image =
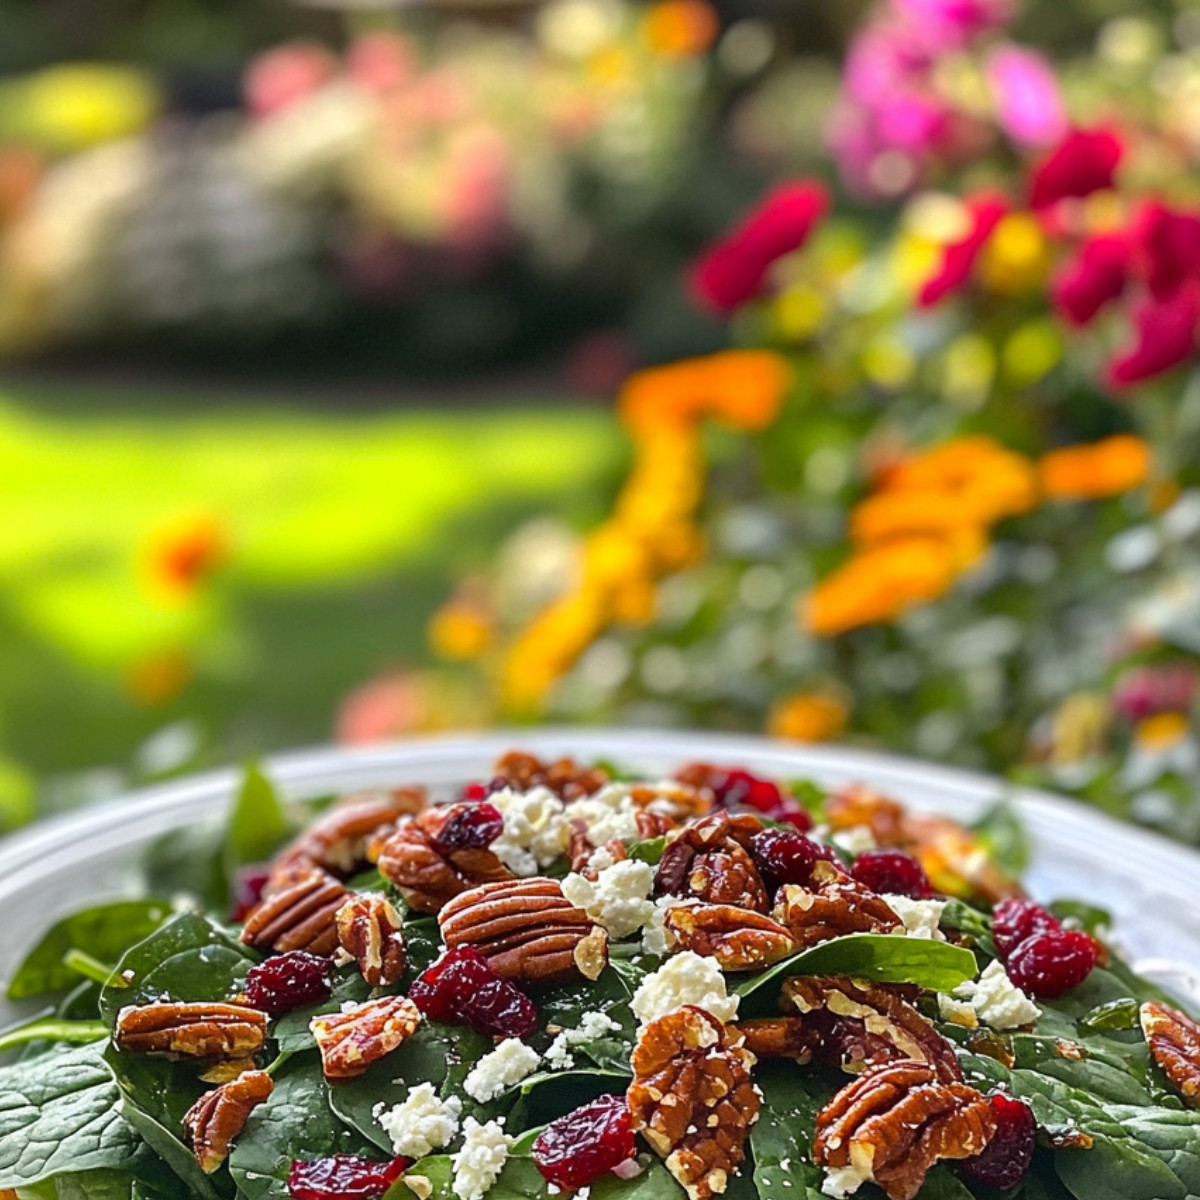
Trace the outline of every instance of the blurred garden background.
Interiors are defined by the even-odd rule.
[[[1200,2],[1094,0],[325,0],[0,0],[0,825],[8,826],[180,771],[319,741],[366,742],[434,730],[549,720],[701,726],[889,748],[1043,783],[1200,842],[1197,661],[1200,656]]]

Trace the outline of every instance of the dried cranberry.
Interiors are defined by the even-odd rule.
[[[1005,959],[1022,942],[1035,934],[1060,930],[1061,926],[1057,918],[1044,908],[1031,901],[1019,898],[1009,898],[996,905],[993,914],[993,938],[1001,959]]]
[[[290,1168],[287,1183],[288,1194],[295,1200],[378,1200],[401,1176],[410,1163],[408,1159],[396,1158],[388,1162],[375,1162],[344,1153],[329,1157],[306,1161],[294,1159]]]
[[[531,1000],[513,984],[497,975],[482,955],[467,946],[447,952],[415,980],[409,991],[409,997],[424,1014],[434,1020],[450,1024],[468,1023],[477,1032],[490,1036],[521,1037],[534,1032],[538,1026],[537,1009]]]
[[[1035,1150],[1036,1120],[1029,1104],[998,1091],[990,1097],[990,1104],[997,1123],[996,1132],[984,1150],[979,1154],[960,1163],[959,1170],[973,1182],[993,1189],[1008,1189],[1019,1184],[1031,1166]]]
[[[504,776],[494,776],[489,782],[473,781],[462,788],[460,795],[461,801],[474,802],[482,802],[498,792],[508,789],[512,785]]]
[[[539,1171],[546,1180],[560,1188],[573,1191],[590,1185],[617,1166],[633,1157],[636,1149],[626,1097],[609,1095],[599,1098],[550,1123],[533,1143],[532,1156]]]
[[[772,886],[787,884],[804,884],[809,881],[813,867],[819,861],[838,862],[834,849],[797,832],[777,829],[767,829],[754,834],[751,840],[751,852],[760,870]]]
[[[811,814],[800,804],[790,797],[784,796],[779,810],[772,814],[773,818],[786,823],[803,833],[812,830],[814,822]]]
[[[263,864],[256,864],[244,867],[237,871],[232,882],[230,921],[242,922],[261,901],[263,893],[271,873],[269,867]]]
[[[752,808],[765,814],[771,814],[781,806],[782,795],[777,785],[770,781],[754,775],[743,769],[734,768],[715,773],[709,783],[718,805],[728,808],[743,806]]]
[[[485,802],[458,805],[453,813],[433,839],[436,847],[441,850],[450,851],[468,848],[479,849],[487,848],[504,830],[504,819],[497,807]]]
[[[917,899],[929,899],[932,895],[931,883],[920,863],[912,857],[902,852],[891,850],[871,850],[858,856],[851,869],[854,879],[874,892],[901,895]]]
[[[1035,934],[1019,943],[1009,956],[1007,963],[1008,975],[1014,984],[1037,998],[1052,999],[1084,982],[1096,964],[1097,948],[1091,937],[1083,932],[1058,929]]]
[[[274,956],[249,970],[245,990],[245,1000],[251,1006],[272,1015],[278,1015],[300,1007],[321,1003],[330,997],[330,960],[305,951],[297,950]]]

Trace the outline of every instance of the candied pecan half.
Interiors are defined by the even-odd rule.
[[[312,1017],[309,1026],[320,1051],[325,1079],[332,1081],[356,1077],[364,1073],[371,1064],[398,1048],[416,1029],[420,1020],[420,1012],[412,1001],[402,996],[390,996],[366,1002],[337,1013]]]
[[[609,781],[609,774],[600,767],[587,768],[567,757],[548,764],[528,753],[513,751],[502,757],[495,766],[496,778],[505,780],[514,790],[527,791],[537,786],[547,787],[566,803],[599,792]]]
[[[393,825],[403,817],[421,811],[427,803],[424,788],[400,788],[393,792],[369,793],[347,797],[325,812],[280,853],[272,864],[273,872],[294,863],[316,865],[338,878],[347,878],[367,863],[367,847],[385,829]]]
[[[952,1045],[896,988],[837,976],[808,977],[796,976],[784,982],[780,1003],[786,1012],[796,1014],[806,1028],[811,1058],[819,1063],[857,1073],[870,1066],[897,1060],[914,1060],[930,1065],[940,1082],[961,1082],[962,1074]]]
[[[322,956],[331,954],[337,946],[336,914],[349,893],[337,880],[319,868],[311,867],[306,870],[298,870],[295,878],[266,895],[264,899],[247,917],[240,937],[242,942],[260,949],[269,949],[281,953],[296,950],[303,950]]]
[[[843,872],[836,864],[819,859],[813,867],[808,885],[785,884],[777,894],[773,917],[791,931],[800,947],[805,948],[842,935],[861,932],[893,932],[903,928],[902,922],[882,898]]]
[[[693,1200],[706,1200],[725,1191],[730,1177],[743,1160],[749,1128],[759,1117],[762,1099],[750,1076],[755,1060],[745,1048],[739,1034],[702,1009],[687,1005],[652,1022],[643,1030],[632,1056],[633,1081],[626,1093],[635,1132],[640,1131]]]
[[[464,891],[481,884],[511,879],[512,875],[495,854],[485,847],[442,848],[436,840],[442,829],[464,809],[475,806],[466,803],[446,805],[428,809],[414,818],[401,821],[393,833],[372,849],[381,873],[398,888],[408,904],[419,911],[436,914],[446,902]]]
[[[608,963],[607,932],[565,898],[559,880],[535,877],[483,885],[461,894],[445,905],[438,918],[444,941],[450,949],[470,947],[483,955],[497,975],[521,984],[537,985],[596,979]]]
[[[194,1155],[203,1172],[209,1175],[217,1170],[228,1156],[233,1142],[243,1131],[252,1110],[267,1099],[273,1092],[273,1080],[265,1071],[249,1070],[220,1087],[201,1096],[184,1116],[183,1123],[190,1136]]]
[[[787,957],[798,949],[798,942],[787,929],[766,915],[747,909],[727,905],[696,903],[686,903],[667,910],[663,920],[673,949],[689,949],[702,956],[715,958],[724,971],[743,971],[763,968]]]
[[[1141,1026],[1152,1057],[1189,1106],[1200,1109],[1200,1023],[1178,1010],[1161,1002],[1149,1001],[1141,1005],[1139,1014]]]
[[[840,1090],[817,1116],[813,1161],[827,1171],[852,1167],[858,1175],[873,1180],[891,1200],[914,1200],[929,1170],[938,1160],[970,1158],[982,1152],[996,1132],[996,1119],[987,1098],[963,1083],[939,1081],[933,1068],[922,1062],[900,1061],[871,1068]]]
[[[812,1024],[794,1016],[742,1020],[732,1025],[743,1037],[745,1046],[757,1059],[792,1058],[801,1063],[809,1063],[822,1045],[823,1034]]]
[[[262,1048],[265,1039],[268,1019],[265,1013],[246,1006],[215,1002],[155,1002],[149,1004],[122,1008],[118,1014],[114,1038],[117,1048],[126,1052],[160,1054],[176,1057],[229,1060],[248,1058]]]
[[[710,903],[732,905],[764,913],[769,910],[770,904],[766,888],[748,848],[751,838],[764,827],[753,815],[732,815],[719,811],[688,825],[666,847],[656,872],[656,892],[660,895],[692,896]]]
[[[355,960],[365,981],[373,987],[387,986],[397,983],[403,975],[406,964],[406,954],[399,915],[389,901],[381,895],[350,895],[336,913],[336,928],[341,948]]]

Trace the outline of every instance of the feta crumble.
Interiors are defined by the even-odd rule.
[[[583,1014],[578,1029],[565,1029],[557,1035],[546,1052],[545,1059],[546,1065],[553,1070],[567,1070],[574,1066],[573,1046],[597,1040],[608,1033],[618,1033],[622,1030],[620,1025],[602,1012],[594,1011]]]
[[[970,1003],[978,1019],[1000,1032],[1032,1024],[1041,1016],[1041,1010],[1022,990],[1011,982],[999,960],[991,962],[977,981],[967,981],[954,990],[952,997]]]
[[[919,900],[897,894],[884,894],[882,897],[903,924],[907,936],[929,940],[946,941],[939,928],[942,914],[947,901],[933,900]]]
[[[629,786],[625,784],[609,784],[593,795],[573,802],[569,809],[570,821],[583,821],[587,827],[589,841],[596,846],[602,846],[615,838],[630,842],[638,837],[636,817],[637,808],[632,799]]]
[[[594,882],[579,874],[570,874],[563,880],[562,891],[567,900],[586,911],[591,918],[602,925],[612,938],[623,938],[648,924],[654,918],[655,902],[650,898],[654,885],[654,870],[648,863],[624,859],[600,870]]]
[[[654,903],[654,909],[644,927],[642,941],[642,949],[644,953],[657,956],[665,956],[670,950],[670,941],[665,925],[665,915],[668,910],[688,902],[683,898],[669,895],[658,898]]]
[[[480,1124],[473,1117],[467,1117],[464,1126],[464,1140],[461,1149],[451,1156],[453,1179],[452,1191],[459,1200],[482,1200],[498,1178],[508,1158],[514,1139],[503,1131],[503,1119]]]
[[[489,796],[488,802],[499,810],[504,820],[504,831],[489,847],[513,873],[521,877],[535,876],[541,868],[548,866],[567,851],[569,839],[569,825],[564,815],[564,804],[549,788],[537,786],[524,793],[505,788]]]
[[[870,826],[863,824],[859,824],[832,834],[830,841],[839,848],[854,856],[869,852],[878,848],[878,844]]]
[[[828,1169],[821,1187],[822,1194],[831,1197],[835,1200],[841,1200],[857,1191],[862,1184],[870,1181],[871,1176],[862,1174],[852,1163],[844,1167]]]
[[[423,1083],[410,1090],[405,1100],[389,1109],[382,1102],[374,1107],[373,1116],[391,1140],[394,1154],[408,1158],[419,1159],[448,1144],[458,1132],[462,1103],[457,1097],[439,1100],[431,1083]]]
[[[500,1095],[505,1089],[520,1082],[534,1072],[541,1063],[541,1056],[517,1038],[508,1038],[479,1060],[466,1077],[463,1086],[467,1094],[480,1103],[486,1103]]]
[[[727,995],[725,978],[715,960],[703,957],[691,951],[685,951],[668,959],[661,968],[646,977],[633,996],[631,1007],[643,1027],[662,1016],[688,1005],[703,1008],[724,1023],[736,1018],[740,997]]]

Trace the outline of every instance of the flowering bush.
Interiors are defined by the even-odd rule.
[[[521,531],[490,577],[449,602],[434,624],[435,649],[460,648],[491,685],[496,714],[765,729],[801,741],[837,736],[1046,781],[1200,841],[1195,703],[1200,634],[1200,399],[1196,371],[1200,292],[1200,216],[1187,183],[1192,154],[1159,78],[1118,111],[1098,64],[1089,87],[1061,87],[1043,58],[1005,38],[1009,6],[980,0],[893,0],[866,24],[850,51],[830,142],[851,192],[893,199],[882,219],[838,202],[815,180],[785,182],[699,259],[687,281],[694,300],[728,319],[732,350],[634,374],[618,398],[618,415],[634,446],[633,466],[610,517],[588,535]],[[966,110],[946,81],[950,59],[960,75],[1003,80]]]

